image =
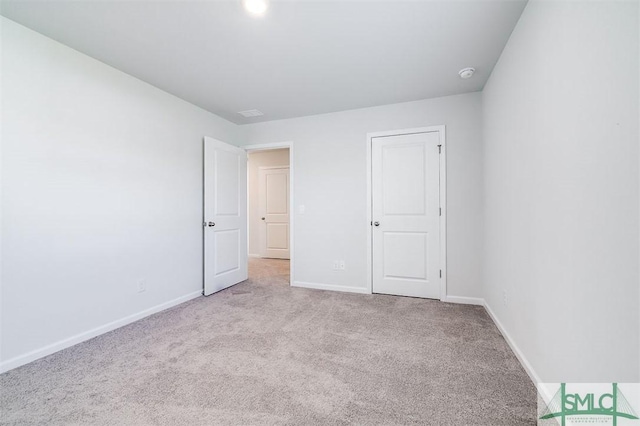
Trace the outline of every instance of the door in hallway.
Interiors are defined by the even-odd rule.
[[[247,236],[247,154],[243,149],[206,137],[204,143],[204,294],[209,295],[247,279],[248,269]]]
[[[373,292],[397,295],[440,299],[440,200],[439,182],[440,170],[440,131],[377,137],[372,137],[372,218]]]
[[[290,214],[289,197],[290,186],[289,181],[289,167],[259,167],[259,180],[258,199],[261,222],[260,227],[260,257],[270,258],[289,259],[290,253],[289,240],[289,218]]]

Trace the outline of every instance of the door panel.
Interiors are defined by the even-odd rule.
[[[289,167],[260,167],[259,172],[259,208],[261,218],[260,231],[260,256],[268,258],[276,258],[289,259],[290,255],[289,239],[289,192]]]
[[[240,164],[238,163],[241,161],[237,152],[232,152],[221,149],[217,149],[215,153],[215,172],[216,176],[215,185],[214,209],[217,216],[237,216],[239,212],[239,178],[238,180]]]
[[[266,173],[266,215],[279,214],[288,214],[288,175],[280,172],[276,173]]]
[[[425,211],[426,196],[425,191],[425,147],[420,144],[401,145],[397,146],[391,144],[382,146],[382,168],[386,177],[382,179],[383,189],[383,211],[385,215],[423,215]]]
[[[217,256],[215,256],[216,261],[215,276],[217,277],[228,272],[237,271],[240,267],[240,257],[239,253],[240,245],[240,232],[237,230],[226,230],[214,232],[213,235],[214,245]]]
[[[373,204],[372,218],[379,226],[372,226],[373,256],[373,292],[427,298],[440,298],[439,181],[439,131],[413,134],[379,137],[372,138],[372,186]]]
[[[205,136],[204,147],[204,294],[208,295],[248,279],[247,228],[247,159],[245,150]]]
[[[426,282],[427,278],[427,233],[395,232],[384,232],[383,237],[384,278],[396,278],[405,279],[422,280]]]
[[[288,249],[289,240],[288,229],[288,224],[284,223],[266,223],[267,239],[266,237],[267,245],[267,250],[273,250],[275,249],[284,250]]]

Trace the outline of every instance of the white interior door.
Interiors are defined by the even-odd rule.
[[[372,192],[373,292],[397,295],[440,299],[440,254],[439,153],[439,131],[422,133],[377,137],[372,138]]]
[[[204,294],[209,295],[245,280],[248,278],[247,216],[247,156],[245,150],[205,136],[204,146]]]
[[[289,239],[289,217],[290,213],[289,198],[289,167],[259,167],[259,188],[258,193],[259,213],[261,218],[260,229],[260,257],[272,258],[289,259],[290,255]]]

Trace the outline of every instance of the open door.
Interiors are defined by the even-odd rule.
[[[248,279],[247,217],[247,156],[245,150],[205,136],[204,142],[204,295],[206,296]]]

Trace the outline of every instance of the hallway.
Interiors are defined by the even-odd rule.
[[[249,279],[253,281],[259,281],[263,284],[267,285],[282,286],[289,286],[290,282],[290,261],[283,259],[273,259],[249,258]]]

